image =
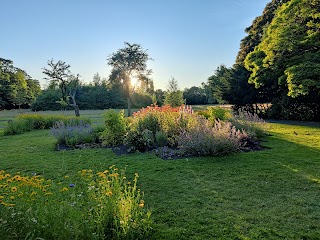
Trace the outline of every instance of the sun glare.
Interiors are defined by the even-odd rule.
[[[136,86],[136,85],[138,81],[139,80],[135,77],[131,77],[131,84],[133,87]]]

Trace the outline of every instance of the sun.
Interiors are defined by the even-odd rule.
[[[131,78],[131,86],[134,86],[132,87],[136,86],[137,82],[138,84],[138,78],[134,76],[132,77]]]

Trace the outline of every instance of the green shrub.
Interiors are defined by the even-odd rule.
[[[133,148],[130,150],[135,150],[142,151],[142,152],[154,147],[155,140],[154,137],[154,133],[151,131],[147,129],[142,130],[144,131],[139,131],[136,129],[131,129],[127,134],[125,140],[125,144],[130,146]]]
[[[140,118],[139,117],[133,126],[134,127],[140,132],[145,131],[143,130],[147,129],[155,134],[156,132],[160,130],[160,125],[158,117],[155,115],[157,114],[149,113],[144,116]]]
[[[69,122],[71,120],[76,124],[80,123],[78,122],[90,123],[90,119],[79,117],[70,116],[56,115],[52,115],[30,114],[22,114],[20,115],[19,115],[13,120],[9,122],[4,130],[4,134],[7,135],[11,135],[20,134],[29,131],[39,129],[48,129],[53,126],[55,122],[59,121],[63,121],[65,123]]]
[[[62,179],[48,180],[38,176],[22,176],[18,173],[13,176],[0,170],[0,209],[1,213],[0,224],[1,237],[8,240],[15,239],[93,239],[97,240],[108,239],[147,239],[151,224],[151,212],[146,209],[142,195],[137,186],[138,174],[131,180],[126,178],[125,172],[112,166],[107,170],[95,173],[91,170],[84,169],[74,176],[66,176]]]
[[[202,116],[206,118],[207,119],[209,119],[210,115],[209,111],[207,110],[202,110],[200,111],[195,112],[197,113],[197,114]]]
[[[21,134],[25,132],[30,131],[33,129],[33,125],[30,124],[30,122],[24,119],[17,119],[9,121],[7,125],[4,129],[3,134],[6,135],[10,135]]]
[[[120,144],[122,144],[126,133],[126,121],[124,117],[124,111],[117,112],[114,110],[107,110],[104,115],[106,129],[101,133],[100,139],[101,138],[103,144],[107,146],[114,146]]]
[[[155,138],[156,132],[160,131],[160,127],[161,128],[157,114],[150,112],[141,116],[137,116],[132,119],[130,125],[128,132],[125,138],[125,143],[130,146],[135,150],[141,151],[145,151],[149,149],[154,147],[155,142]]]
[[[232,117],[230,110],[225,109],[221,107],[208,107],[208,111],[209,117],[208,119],[213,122],[217,119],[222,120],[222,121],[227,120]]]

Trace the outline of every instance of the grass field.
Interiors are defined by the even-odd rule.
[[[267,149],[262,151],[243,153],[222,157],[203,157],[174,160],[162,160],[151,154],[138,154],[123,156],[117,156],[107,149],[92,149],[56,152],[54,149],[55,139],[49,135],[49,130],[40,130],[14,136],[0,136],[0,169],[13,173],[17,171],[28,175],[34,172],[42,175],[46,178],[58,179],[66,175],[72,175],[83,169],[102,170],[113,164],[120,168],[127,168],[128,177],[138,171],[140,177],[139,185],[145,195],[145,203],[153,211],[154,228],[153,239],[320,239],[320,125],[317,123],[300,125],[296,122],[271,123],[270,136],[265,137],[263,144]],[[87,114],[96,124],[102,121],[101,112],[88,110]],[[1,126],[14,115],[0,112]],[[82,115],[86,116],[86,111],[82,111]]]

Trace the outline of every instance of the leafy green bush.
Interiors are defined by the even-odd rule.
[[[146,239],[151,227],[151,212],[146,209],[142,195],[137,186],[138,174],[136,173],[132,181],[126,178],[125,172],[112,166],[107,170],[95,173],[91,170],[84,169],[74,176],[66,176],[62,179],[48,180],[38,176],[22,176],[18,173],[14,175],[0,171],[0,209],[1,213],[0,224],[1,238],[6,239],[79,239]]]
[[[93,130],[90,125],[85,123],[81,122],[78,123],[73,120],[71,120],[67,123],[62,122],[64,121],[59,121],[55,123],[53,127],[51,129],[51,134],[57,139],[59,144],[64,144],[70,147],[74,147],[79,144],[96,142],[95,141],[96,139],[93,133]]]
[[[160,123],[158,118],[156,115],[156,114],[149,113],[147,114],[141,118],[138,118],[136,122],[135,120],[135,125],[132,126],[137,129],[137,131],[143,132],[146,128],[147,129],[155,134],[156,132],[160,130]]]
[[[213,122],[217,119],[222,120],[222,121],[227,120],[232,117],[230,110],[220,107],[208,107],[209,118],[208,119]]]
[[[136,129],[131,129],[127,134],[125,140],[126,145],[128,145],[132,147],[132,150],[145,151],[149,149],[154,147],[155,140],[153,132],[147,129],[142,130],[144,131],[139,131]]]
[[[202,116],[206,118],[207,120],[210,116],[210,114],[208,110],[203,110],[195,112],[197,113],[197,114]]]
[[[103,144],[107,146],[114,146],[120,144],[122,144],[126,133],[126,121],[124,117],[124,110],[117,112],[114,110],[107,110],[104,115],[106,129],[101,133],[100,139],[101,139]]]
[[[151,112],[139,117],[136,116],[132,122],[131,123],[130,128],[126,136],[125,141],[126,144],[132,146],[135,150],[144,151],[150,148],[154,147],[155,141],[155,136],[156,132],[160,131],[161,126],[160,125],[159,120],[157,115]]]
[[[37,129],[48,129],[53,126],[55,122],[60,121],[64,121],[62,122],[66,123],[71,120],[75,122],[76,123],[82,122],[86,123],[90,123],[90,120],[86,118],[69,116],[57,115],[51,115],[31,114],[22,114],[17,116],[14,120],[8,122],[8,123],[4,130],[4,134],[7,135],[11,135],[20,134],[29,131]]]
[[[16,119],[14,120],[9,121],[7,125],[4,129],[3,133],[5,134],[3,135],[10,135],[21,134],[25,132],[30,131],[34,128],[29,124],[31,123],[23,119]]]

